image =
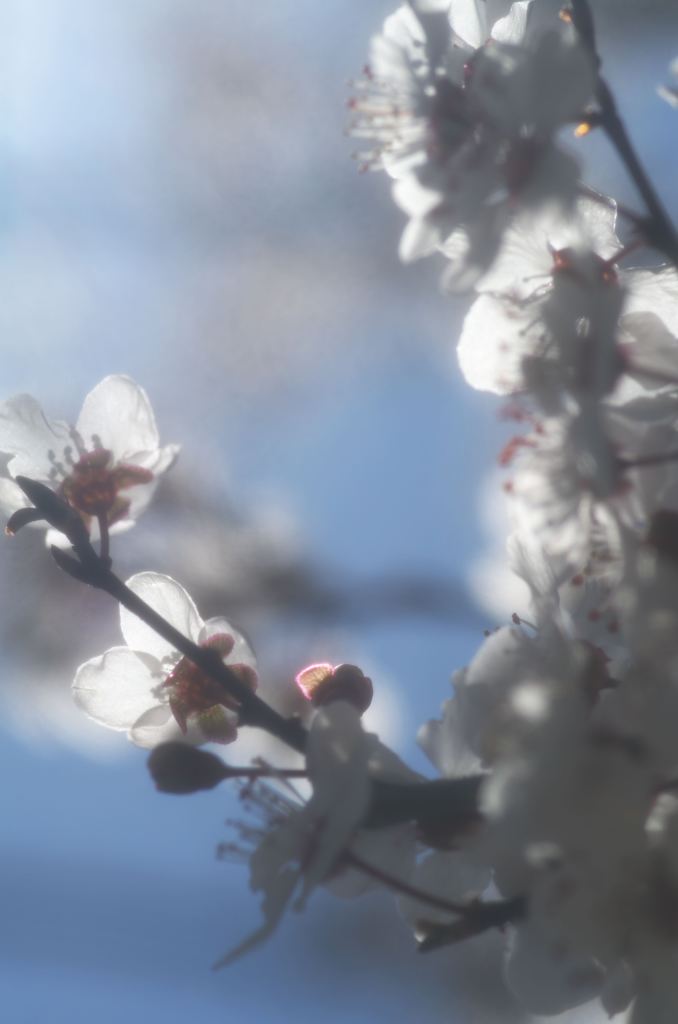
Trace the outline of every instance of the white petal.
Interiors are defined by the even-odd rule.
[[[518,0],[510,6],[509,14],[494,23],[491,34],[492,38],[502,43],[519,44],[525,35],[530,6],[533,0]]]
[[[473,222],[456,230],[446,239],[441,248],[448,261],[442,280],[444,290],[453,293],[467,291],[477,286],[481,278],[483,284],[488,268],[492,266],[508,219],[505,206],[502,204],[496,208],[490,206],[483,210]]]
[[[505,297],[481,294],[472,305],[465,318],[457,350],[460,368],[467,382],[476,389],[489,391],[499,394],[511,394],[525,390],[526,384],[523,368],[523,359],[537,352],[543,331],[540,321],[535,321],[534,311]]]
[[[0,404],[0,451],[14,456],[9,463],[9,470],[14,476],[19,474],[45,481],[62,478],[64,474],[57,471],[53,459],[62,461],[65,448],[72,444],[70,425],[62,421],[50,421],[45,415],[40,405],[31,395],[16,395]]]
[[[422,725],[417,734],[417,743],[440,773],[442,777],[453,778],[476,774],[481,770],[480,760],[468,747],[466,736],[466,716],[463,716],[460,697],[455,696],[443,703],[442,710],[442,720],[430,720]],[[462,670],[453,677],[454,687],[461,686],[461,680],[468,670]]]
[[[109,650],[99,657],[90,660],[78,669],[72,688],[75,703],[90,717],[110,728],[122,730],[129,729],[142,714],[159,701],[153,690],[161,682],[162,676],[159,663],[152,658],[141,656],[125,647],[117,647]]]
[[[140,453],[157,452],[159,440],[154,415],[146,392],[130,378],[122,375],[113,375],[105,378],[86,396],[77,424],[77,429],[88,449],[100,446],[111,450],[116,461],[131,461],[134,456]]]
[[[450,22],[453,30],[465,43],[474,48],[480,47],[487,41],[488,31],[484,0],[454,0],[450,13]]]
[[[413,218],[408,223],[404,231],[399,244],[398,254],[402,262],[409,263],[433,254],[440,241],[440,235],[431,221],[425,218]]]
[[[370,783],[368,772],[369,744],[367,734],[363,731],[358,711],[346,702],[338,701],[317,711],[310,726],[307,748],[307,767],[313,786],[313,796],[301,814],[314,827],[322,823],[315,845],[305,865],[302,893],[295,906],[301,909],[313,887],[324,880],[347,845],[356,828],[365,815],[370,800]]]
[[[273,932],[277,927],[291,898],[299,877],[298,871],[287,864],[283,864],[277,873],[266,886],[262,903],[262,910],[264,917],[264,923],[236,947],[223,956],[213,965],[213,969],[220,969],[228,966],[241,957],[261,945]]]
[[[673,267],[664,267],[657,270],[629,270],[620,276],[628,291],[624,314],[650,311],[662,319],[667,328],[672,335],[678,335],[678,274]]]
[[[192,599],[180,584],[169,576],[151,572],[143,572],[132,577],[126,582],[129,588],[185,636],[197,643],[203,623]],[[121,630],[126,643],[132,649],[149,653],[160,661],[164,658],[176,658],[177,651],[171,644],[125,608],[121,607]]]
[[[241,634],[225,618],[217,617],[206,621],[199,634],[198,642],[202,644],[214,635],[229,634],[234,640],[234,648],[225,660],[227,664],[244,664],[256,670],[256,660],[253,652],[249,644]]]
[[[157,705],[148,709],[137,719],[129,730],[128,737],[135,745],[149,750],[163,742],[178,741],[199,743],[200,739],[193,732],[189,735],[183,735],[168,706]]]

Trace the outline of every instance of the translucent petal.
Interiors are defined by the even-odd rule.
[[[151,572],[144,572],[131,577],[127,582],[128,587],[185,636],[197,643],[203,624],[195,605],[191,598],[181,585],[169,576]],[[149,653],[160,661],[169,658],[176,658],[177,652],[170,642],[161,637],[145,623],[126,609],[121,607],[121,628],[125,641],[130,648]]]
[[[55,467],[55,460],[62,461],[65,448],[72,444],[70,426],[62,421],[50,421],[45,415],[40,405],[31,395],[16,395],[0,404],[0,451],[14,456],[9,463],[9,469],[12,475],[23,475],[44,481],[59,479],[64,475]]]
[[[87,449],[100,446],[111,450],[116,461],[125,461],[140,453],[157,453],[159,440],[154,415],[146,392],[130,378],[122,375],[114,375],[104,378],[86,397],[76,425]]]
[[[226,659],[227,664],[245,664],[256,670],[256,660],[253,652],[249,644],[245,639],[225,618],[216,617],[206,621],[200,631],[198,640],[201,644],[206,642],[210,637],[220,634],[228,634],[234,639],[234,647]]]
[[[507,15],[495,22],[491,32],[492,38],[502,43],[519,44],[524,37],[530,8],[532,0],[517,0],[511,7]]]
[[[173,741],[186,741],[187,737],[181,731],[168,706],[157,705],[146,710],[133,724],[129,731],[129,739],[136,745],[143,748],[150,749],[161,743]]]
[[[305,865],[302,891],[296,906],[302,908],[312,888],[326,878],[358,825],[365,815],[370,800],[370,782],[368,774],[369,742],[362,728],[359,712],[352,706],[342,701],[337,701],[318,711],[312,721],[307,744],[307,767],[313,786],[313,796],[302,813],[309,822],[309,829],[323,822],[314,847]]]
[[[480,0],[455,0],[451,7],[450,14],[450,22],[453,30],[465,43],[474,48],[480,47],[487,41],[488,29],[484,2]]]
[[[465,318],[457,349],[459,364],[466,381],[474,388],[501,394],[517,393],[525,389],[526,385],[522,360],[538,351],[544,330],[540,321],[535,320],[534,311],[505,297],[486,294],[481,294],[472,305]]]
[[[153,658],[140,656],[126,647],[116,647],[89,661],[78,669],[72,688],[75,703],[90,717],[110,728],[122,730],[129,729],[140,716],[158,701],[153,689],[161,682],[161,667]]]

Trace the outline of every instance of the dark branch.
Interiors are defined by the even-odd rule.
[[[478,899],[462,902],[451,901],[419,889],[408,882],[398,878],[367,862],[349,850],[342,855],[343,863],[356,869],[402,895],[439,910],[456,916],[456,920],[446,923],[419,921],[417,931],[424,936],[419,939],[419,952],[428,952],[445,945],[462,941],[494,928],[501,928],[525,916],[527,907],[525,897],[517,897],[506,900],[495,900],[484,902]]]
[[[527,900],[523,897],[516,897],[512,899],[483,902],[475,901],[466,908],[466,912],[458,920],[448,924],[443,924],[420,922],[419,931],[422,936],[419,941],[418,951],[423,953],[430,952],[443,946],[457,943],[473,937],[493,928],[501,928],[524,917],[527,910]]]
[[[225,692],[239,704],[240,724],[263,729],[301,754],[305,750],[307,733],[299,718],[285,718],[254,693],[246,683],[226,665],[216,651],[193,643],[129,588],[112,570],[106,548],[99,554],[95,551],[81,517],[65,500],[45,486],[25,478],[19,478],[20,485],[41,515],[70,539],[72,555],[54,546],[51,553],[59,567],[74,578],[108,594],[166,640],[178,651],[224,688]],[[424,832],[453,834],[480,820],[478,797],[483,775],[464,778],[418,783],[398,783],[373,780],[373,797],[365,825],[372,828],[386,827],[400,822],[415,821]],[[214,785],[227,776],[217,767],[214,776]]]
[[[619,113],[614,95],[600,72],[601,61],[596,42],[594,22],[588,0],[571,0],[572,20],[582,43],[591,55],[597,75],[596,96],[599,107],[599,123],[616,151],[644,201],[649,215],[640,225],[647,242],[668,257],[674,264],[678,265],[678,235],[668,214],[637,154]]]

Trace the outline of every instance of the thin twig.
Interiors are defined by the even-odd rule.
[[[678,265],[678,235],[668,214],[638,156],[619,113],[614,95],[600,71],[602,61],[597,48],[593,18],[588,0],[571,0],[572,20],[582,42],[591,55],[597,74],[596,95],[599,106],[599,124],[616,150],[629,175],[633,181],[647,208],[649,216],[641,222],[640,226],[649,244],[665,254],[674,264]]]
[[[368,862],[348,849],[342,856],[342,862],[356,869],[394,891],[423,904],[456,916],[457,920],[450,923],[428,923],[426,936],[419,944],[420,951],[426,952],[439,947],[480,933],[496,927],[500,928],[523,917],[526,911],[526,901],[523,897],[501,900],[482,901],[476,898],[465,902],[451,901],[422,890]]]

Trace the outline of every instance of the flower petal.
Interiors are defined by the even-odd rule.
[[[87,662],[78,669],[72,688],[75,703],[89,716],[107,727],[120,730],[129,729],[141,715],[158,701],[153,691],[161,680],[161,667],[154,659],[136,653],[126,647],[116,647]]]
[[[153,412],[146,392],[129,377],[121,375],[112,375],[103,379],[86,397],[77,424],[77,429],[88,449],[102,447],[112,451],[115,461],[138,461],[133,457],[141,453],[157,453],[159,444],[158,432]]]
[[[303,886],[295,906],[302,910],[312,889],[326,878],[342,853],[365,814],[369,803],[371,785],[368,772],[370,744],[367,734],[362,730],[360,711],[344,701],[337,701],[316,711],[310,726],[306,753],[308,774],[313,786],[313,795],[301,814],[308,823],[309,834],[315,829],[315,843],[304,864]]]
[[[530,7],[532,0],[517,0],[506,15],[495,22],[491,32],[491,37],[498,42],[513,44],[520,44],[525,34]]]
[[[475,49],[482,46],[487,41],[488,33],[487,20],[484,3],[482,7],[476,0],[456,0],[450,11],[450,22],[452,29],[466,44]]]
[[[197,642],[203,625],[193,600],[178,582],[166,575],[150,572],[144,572],[131,577],[127,582],[127,586],[173,626],[192,641]],[[129,647],[152,655],[160,661],[167,658],[176,658],[177,653],[174,647],[135,615],[121,606],[120,612],[122,634]]]
[[[20,474],[39,480],[48,481],[54,478],[60,480],[64,474],[59,473],[55,465],[55,460],[62,460],[65,448],[72,445],[71,427],[63,421],[50,421],[45,415],[39,403],[30,395],[23,394],[15,396],[0,404],[0,451],[13,456],[8,467],[12,475]]]
[[[174,741],[186,741],[186,737],[182,732],[167,706],[157,705],[146,710],[133,724],[128,733],[130,741],[141,748],[150,749],[162,743]]]
[[[206,621],[199,632],[198,643],[203,644],[213,636],[221,634],[230,635],[234,641],[234,646],[225,660],[227,664],[244,664],[256,670],[256,660],[253,652],[249,644],[241,634],[225,618],[215,617]]]

